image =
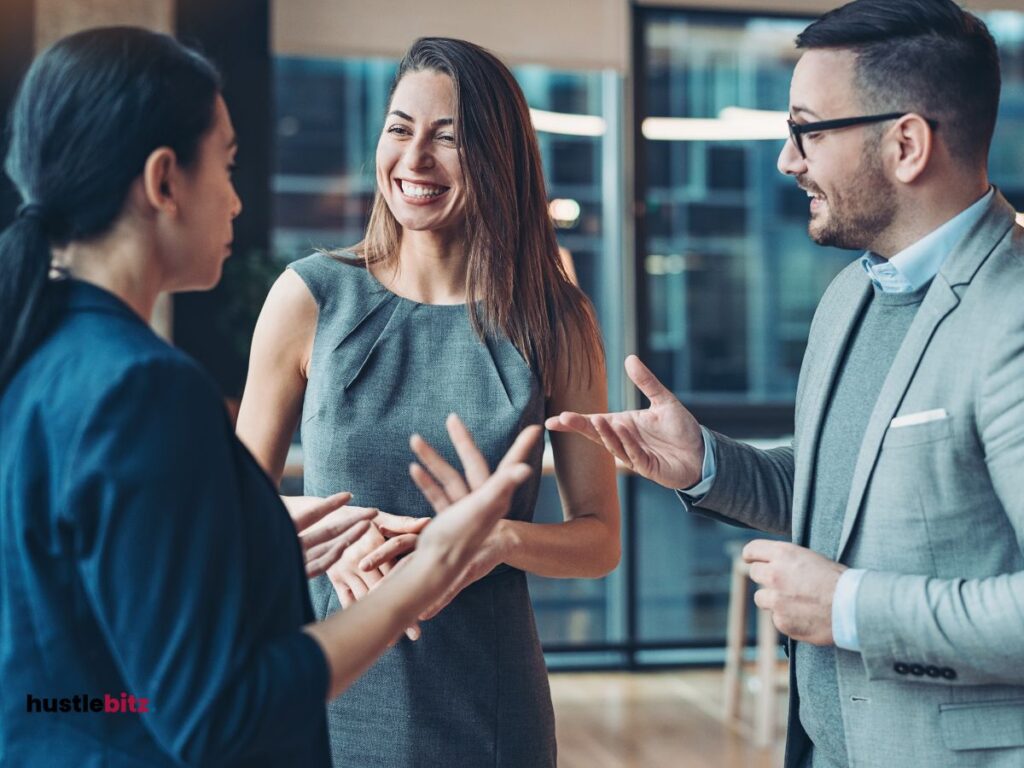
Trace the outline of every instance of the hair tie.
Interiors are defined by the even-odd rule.
[[[30,202],[19,205],[15,216],[20,219],[34,219],[44,225],[49,218],[49,214],[47,209],[43,204]]]

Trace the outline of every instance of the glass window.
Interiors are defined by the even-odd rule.
[[[787,110],[789,77],[797,56],[792,40],[807,22],[793,19],[650,11],[642,15],[644,120],[639,149],[644,164],[641,292],[646,332],[641,344],[653,370],[710,426],[742,432],[752,426],[744,421],[744,407],[791,404],[809,324],[820,292],[850,259],[849,253],[817,247],[806,238],[807,198],[791,180],[780,175],[774,165],[783,140],[739,140],[729,128],[729,113],[738,109],[779,113]],[[648,117],[689,118],[673,138],[649,138]],[[773,431],[779,436],[791,429],[789,412],[783,407]]]
[[[638,298],[641,355],[703,422],[737,437],[774,436],[762,445],[782,444],[792,429],[792,403],[810,322],[820,297],[833,277],[860,254],[817,246],[807,237],[808,202],[804,193],[774,167],[784,139],[738,140],[726,130],[731,108],[785,113],[791,72],[799,55],[792,41],[810,20],[643,9],[636,16],[642,43],[637,87],[644,119],[665,117],[716,120],[710,127],[687,121],[672,140],[637,136],[638,154],[642,164],[637,190],[645,214],[640,225]],[[634,496],[636,580],[634,649],[722,645],[729,583],[728,544],[761,535],[682,512],[671,492],[640,482]],[[1024,14],[1016,12],[981,13],[1000,47],[1004,87],[990,162],[991,179],[1018,209],[1024,208],[1024,156],[1019,147],[1024,130]],[[686,660],[687,654],[638,651],[639,660]]]

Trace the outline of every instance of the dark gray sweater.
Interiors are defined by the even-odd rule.
[[[812,494],[809,509],[808,541],[801,543],[835,561],[856,462],[868,422],[890,367],[928,289],[927,285],[911,294],[884,293],[877,287],[850,339],[827,406],[816,457]],[[848,764],[838,688],[835,649],[800,643],[793,646],[800,703],[800,721],[814,745],[813,768],[844,767]]]

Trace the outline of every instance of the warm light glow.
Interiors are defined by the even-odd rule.
[[[606,131],[606,125],[604,119],[598,116],[584,115],[553,112],[530,108],[530,112],[533,124],[537,131],[556,134],[582,136],[603,136]]]
[[[647,273],[653,276],[661,276],[675,274],[681,274],[687,270],[688,265],[686,256],[679,254],[662,255],[656,254],[651,254],[646,257],[645,262],[645,269]]]
[[[784,140],[788,137],[787,112],[728,107],[720,111],[718,118],[674,118],[654,117],[646,118],[642,124],[642,133],[648,140],[677,141],[726,141],[749,140]]]
[[[549,204],[549,214],[556,224],[563,227],[570,227],[574,225],[579,218],[581,211],[580,205],[576,200],[570,199],[552,199]]]
[[[1021,226],[1024,226],[1024,212],[1018,212],[1016,215],[1016,223]]]

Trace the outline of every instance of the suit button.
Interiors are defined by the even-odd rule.
[[[957,673],[951,668],[943,668],[940,670],[942,678],[949,680],[953,680],[957,678]]]
[[[941,676],[941,670],[937,667],[932,665],[926,666],[925,672],[927,676],[933,678],[937,678]]]
[[[923,676],[925,672],[924,666],[918,664],[914,664],[910,666],[910,673],[914,676]]]
[[[900,662],[895,663],[893,668],[898,674],[905,675],[909,672],[909,668],[907,664]]]

